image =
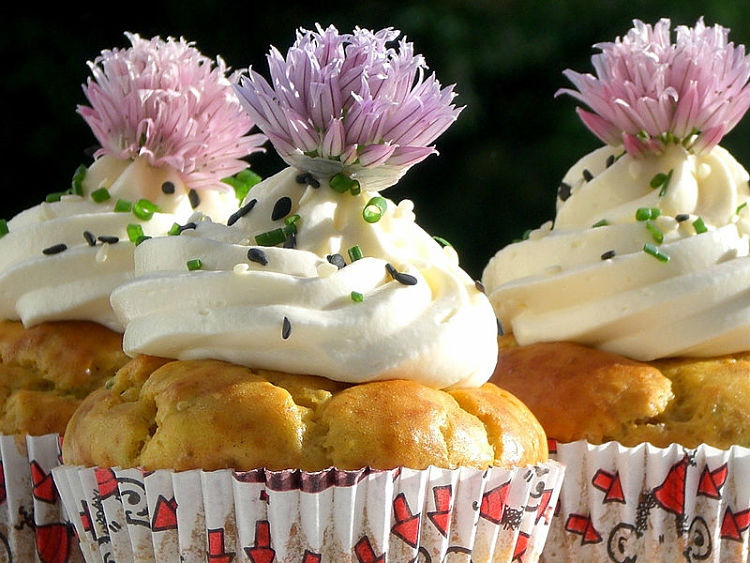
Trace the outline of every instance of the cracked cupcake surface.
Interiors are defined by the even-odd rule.
[[[530,465],[547,459],[546,439],[539,423],[520,401],[493,385],[445,392],[402,379],[350,386],[324,378],[253,369],[212,360],[175,361],[140,355],[125,366],[105,387],[91,394],[71,419],[62,450],[66,463],[106,466],[208,470],[229,467],[240,470],[261,467],[272,469],[299,468],[310,472],[334,466],[340,469],[408,467],[422,469],[432,464],[444,468]]]
[[[40,435],[51,433],[63,433],[69,418],[87,394],[98,388],[129,360],[121,350],[121,335],[95,323],[83,321],[72,321],[53,323],[41,323],[30,329],[24,329],[18,322],[0,321],[0,432],[7,435],[19,434]]]
[[[492,381],[520,398],[538,418],[548,435],[562,442],[584,439],[595,445],[614,440],[626,446],[647,442],[662,448],[676,442],[689,449],[704,443],[723,449],[736,445],[750,448],[750,413],[746,407],[750,398],[750,353],[708,358],[663,359],[650,362],[639,362],[614,354],[567,342],[537,343],[519,347],[511,334],[500,338],[499,360]]]

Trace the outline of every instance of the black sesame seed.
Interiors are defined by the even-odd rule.
[[[282,327],[282,331],[281,335],[284,340],[288,339],[291,333],[292,327],[290,322],[286,315],[283,319]]]
[[[475,280],[475,285],[476,289],[482,293],[485,293],[485,288],[481,281],[479,280]]]
[[[296,248],[297,244],[296,239],[296,235],[294,232],[290,232],[287,236],[283,244],[283,248],[292,249]]]
[[[398,272],[394,279],[403,285],[417,285],[417,278],[409,274]]]
[[[606,251],[602,254],[601,255],[601,260],[605,260],[613,258],[616,254],[615,250],[614,249]]]
[[[268,261],[266,253],[262,250],[258,248],[250,248],[247,254],[247,258],[252,262],[258,263],[264,266],[267,265]]]
[[[339,269],[346,267],[346,262],[344,258],[341,254],[336,253],[336,254],[327,255],[326,259],[330,263],[334,265]]]
[[[274,221],[285,217],[289,214],[291,210],[292,204],[291,198],[285,196],[280,198],[276,202],[272,211],[271,218]]]
[[[195,229],[197,225],[196,224],[195,222],[189,222],[187,223],[179,226],[178,229],[178,234],[180,234],[186,230]]]
[[[558,188],[558,196],[561,201],[565,201],[570,197],[572,189],[570,185],[565,182],[561,182]]]
[[[227,221],[227,225],[230,226],[234,224],[238,220],[246,215],[256,205],[257,201],[256,199],[252,199],[241,207],[234,213],[229,217]]]
[[[91,246],[95,246],[96,244],[96,238],[92,232],[91,234],[91,232],[87,230],[83,232],[83,237],[90,247]]]
[[[162,184],[161,189],[164,194],[174,194],[175,192],[175,186],[173,182],[169,181],[166,181]]]
[[[417,282],[417,278],[409,274],[399,272],[389,263],[386,264],[386,269],[393,279],[398,282],[404,285],[415,285]]]
[[[592,173],[587,169],[584,169],[582,173],[584,180],[587,182],[591,181],[594,177]]]
[[[67,250],[67,245],[63,243],[60,243],[47,248],[43,249],[42,253],[46,255],[52,255],[60,253]]]
[[[675,220],[678,222],[683,222],[689,219],[691,215],[687,214],[679,214],[675,216]]]
[[[606,167],[608,168],[614,164],[615,160],[616,160],[615,155],[612,154],[611,156],[610,154],[606,160]]]
[[[504,331],[502,324],[499,318],[497,320],[496,318],[497,324],[497,328],[498,336],[502,336],[505,334]]]
[[[320,182],[310,173],[305,173],[296,176],[296,182],[304,185],[308,185],[316,189],[320,187]]]
[[[116,236],[109,236],[103,235],[98,237],[98,240],[104,243],[114,244],[119,242],[119,238]]]
[[[196,191],[192,189],[188,191],[188,197],[192,208],[194,209],[198,207],[200,204],[200,197]]]

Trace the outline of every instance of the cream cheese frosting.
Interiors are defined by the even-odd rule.
[[[366,222],[361,211],[378,192],[340,193],[291,166],[252,188],[241,207],[246,214],[230,218],[229,227],[205,221],[177,236],[149,240],[138,246],[135,255],[136,280],[115,290],[110,301],[125,327],[124,348],[127,354],[143,353],[181,359],[216,358],[256,368],[317,375],[352,383],[395,378],[412,379],[437,388],[480,385],[490,377],[497,359],[496,318],[482,288],[460,268],[454,248],[441,245],[417,225],[409,199],[396,204],[384,198],[385,211],[378,222]],[[283,247],[259,245],[255,237],[290,225],[296,234],[287,236]],[[199,262],[201,269],[189,271],[186,264]]]
[[[750,261],[747,256],[750,224],[748,172],[720,145],[696,155],[674,143],[663,152],[635,159],[620,148],[605,146],[582,158],[567,172],[559,189],[556,218],[530,233],[527,239],[502,248],[486,266],[482,279],[500,321],[522,345],[543,341],[574,341],[642,360],[674,356],[712,356],[750,349]]]
[[[172,167],[153,168],[144,157],[123,160],[110,156],[102,156],[89,167],[82,182],[82,195],[62,195],[58,201],[45,202],[23,211],[7,222],[8,232],[0,240],[0,318],[21,321],[27,327],[46,321],[63,320],[90,320],[121,332],[124,328],[113,312],[109,300],[112,289],[133,278],[135,244],[129,238],[129,225],[138,226],[144,236],[165,236],[175,222],[182,223],[208,215],[221,221],[238,208],[233,191],[201,190],[192,194]],[[131,209],[146,199],[159,208],[149,219],[140,218]],[[132,205],[130,210],[115,211],[118,200]],[[110,196],[106,200],[98,202],[91,198],[96,198]]]

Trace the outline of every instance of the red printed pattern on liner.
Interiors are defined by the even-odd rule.
[[[698,561],[735,553],[731,544],[736,542],[740,551],[750,542],[750,506],[733,507],[731,503],[735,495],[726,496],[727,485],[731,480],[732,473],[730,463],[722,461],[721,452],[714,449],[710,456],[701,449],[681,449],[681,455],[665,467],[660,480],[653,486],[641,485],[629,461],[618,466],[617,455],[606,455],[605,446],[586,446],[590,451],[583,451],[579,443],[567,444],[555,443],[555,457],[560,461],[576,467],[587,480],[588,488],[582,492],[562,493],[554,516],[548,549],[551,555],[545,559],[553,561],[564,552],[568,557],[617,562],[640,562],[654,556],[653,545],[660,545],[659,549],[672,549],[661,553],[677,554],[681,560]],[[593,467],[587,457],[590,453],[592,459],[601,459],[605,466]],[[630,484],[625,484],[620,468],[630,471]],[[655,476],[658,460],[650,461],[650,470]],[[639,454],[632,455],[640,461]]]
[[[463,485],[456,472],[438,470],[438,477],[426,478],[430,473],[411,470],[342,472],[335,470],[314,474],[293,471],[233,473],[229,471],[218,479],[215,472],[202,473],[199,479],[210,480],[230,495],[219,502],[226,504],[226,512],[216,511],[216,502],[201,509],[206,526],[201,533],[193,527],[190,534],[180,533],[180,539],[189,536],[191,542],[205,540],[203,551],[208,562],[217,563],[245,560],[255,563],[275,563],[280,558],[301,563],[319,563],[331,557],[332,544],[320,544],[321,538],[304,536],[301,521],[289,522],[289,517],[275,520],[272,511],[289,500],[321,495],[320,504],[336,495],[367,494],[368,486],[393,492],[387,504],[363,516],[366,526],[352,529],[350,545],[336,544],[336,560],[357,563],[379,563],[404,557],[426,563],[487,557],[474,551],[488,549],[486,545],[460,545],[465,522],[471,522],[470,537],[481,536],[476,530],[486,527],[485,537],[513,539],[506,547],[509,560],[518,563],[537,559],[540,541],[533,533],[548,528],[557,499],[555,487],[561,476],[561,468],[557,464],[552,471],[545,466],[516,470],[478,471]],[[179,499],[178,481],[168,477],[169,472],[142,473],[142,480],[133,479],[133,470],[81,470],[81,482],[90,482],[87,476],[96,472],[97,490],[82,493],[95,500],[93,507],[84,504],[79,525],[95,541],[97,552],[114,554],[117,545],[123,545],[121,534],[147,528],[155,547],[167,536],[173,537],[176,551],[168,555],[178,557],[184,550],[195,554],[196,544],[178,546],[177,536],[181,522]],[[142,520],[122,522],[125,504],[137,503]],[[467,487],[475,500],[457,503],[457,487]],[[227,524],[241,510],[251,510],[255,517]],[[328,514],[323,526],[335,526],[336,514]],[[199,504],[204,496],[196,489],[194,498]],[[344,519],[348,518],[349,504],[344,504]],[[370,522],[378,515],[386,519],[382,522]],[[325,537],[330,539],[332,528],[326,527]],[[294,546],[287,543],[290,537],[296,537]],[[243,501],[232,496],[244,493]],[[137,493],[149,499],[132,498]],[[292,516],[292,520],[303,517],[301,513]],[[513,504],[523,497],[523,505]],[[195,507],[185,505],[188,513]],[[486,543],[493,549],[493,540]]]

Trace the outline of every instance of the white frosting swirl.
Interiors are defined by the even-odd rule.
[[[231,190],[226,193],[210,190],[197,191],[200,203],[194,210],[188,198],[188,190],[172,168],[152,168],[143,156],[129,162],[105,155],[90,166],[83,181],[83,195],[63,195],[59,201],[43,203],[21,212],[8,222],[8,233],[0,239],[0,319],[21,320],[26,327],[45,321],[64,320],[90,320],[121,332],[124,328],[114,314],[108,299],[113,288],[133,278],[133,253],[135,245],[129,240],[127,228],[131,224],[140,225],[145,236],[164,236],[175,222],[184,223],[192,217],[198,221],[205,214],[221,220],[237,209],[237,201]],[[133,203],[146,198],[160,209],[148,220],[140,219],[131,212],[115,212],[114,207],[119,199]],[[98,203],[91,198],[91,193],[103,187],[111,194],[108,200]],[[43,250],[65,244],[65,250],[55,254],[45,254]],[[161,186],[170,181],[174,187],[174,194],[163,193]],[[100,237],[118,237],[119,242],[100,242]],[[92,246],[83,235],[86,230],[97,243]]]
[[[415,223],[411,201],[387,202],[387,210],[377,223],[365,222],[361,211],[375,193],[339,194],[324,183],[319,189],[296,181],[300,171],[290,167],[253,188],[244,202],[258,201],[250,212],[228,228],[209,222],[175,237],[145,241],[136,251],[136,280],[114,291],[112,305],[126,325],[124,348],[128,354],[143,353],[181,359],[214,358],[254,367],[317,375],[354,383],[398,377],[412,379],[434,387],[478,386],[490,377],[497,359],[496,318],[486,297],[458,264],[456,253],[451,247],[442,247]],[[255,235],[284,226],[284,217],[272,219],[273,210],[282,198],[288,198],[289,216],[299,215],[296,248],[255,247]],[[389,263],[398,272],[413,276],[414,285],[401,284],[385,267]],[[267,264],[247,259],[250,248],[263,250]],[[347,265],[340,269],[325,257],[335,254],[346,256]],[[348,249],[358,244],[364,257],[354,261],[347,257]],[[202,270],[187,271],[186,262],[201,259]],[[362,296],[362,301],[352,299],[352,291]]]
[[[712,356],[750,349],[750,261],[747,254],[750,225],[748,174],[725,149],[718,147],[697,156],[673,145],[665,154],[635,160],[620,149],[604,147],[583,158],[568,171],[561,186],[561,196],[570,187],[570,197],[558,200],[556,220],[531,233],[528,239],[505,247],[492,258],[482,276],[498,318],[522,345],[542,341],[575,341],[641,360],[673,356]],[[659,208],[661,215],[651,220],[636,220],[638,208]],[[647,242],[669,259],[664,263],[643,250]],[[658,174],[670,175],[667,187],[650,185]],[[654,238],[656,229],[664,235],[661,244]],[[594,227],[604,219],[607,225]]]

